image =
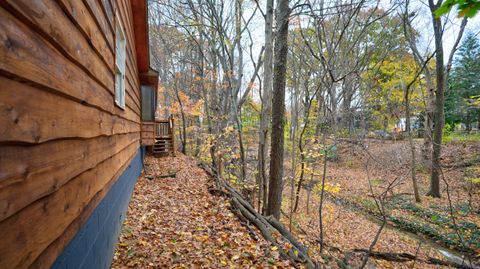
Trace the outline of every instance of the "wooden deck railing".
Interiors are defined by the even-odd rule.
[[[156,120],[153,122],[142,122],[141,139],[142,137],[142,145],[147,146],[151,146],[152,152],[156,155],[160,155],[171,154],[175,156],[176,147],[175,146],[175,137],[174,133],[175,123],[173,116],[171,116],[167,119],[163,120]]]
[[[155,123],[155,137],[158,138],[164,138],[171,137],[173,128],[173,124],[171,120],[169,119],[167,120],[157,120]]]
[[[174,157],[176,149],[175,147],[174,124],[174,119],[172,115],[168,119],[164,120],[155,120],[155,143],[153,146],[153,154],[158,155],[167,153],[171,153]]]

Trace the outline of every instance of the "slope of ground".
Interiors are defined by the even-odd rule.
[[[390,141],[368,140],[361,145],[345,142],[337,144],[339,160],[328,161],[326,182],[327,186],[335,186],[336,191],[328,191],[327,200],[323,207],[325,239],[327,246],[327,254],[338,258],[355,249],[367,249],[373,240],[380,225],[374,216],[377,211],[370,189],[369,180],[376,197],[384,192],[391,182],[395,182],[394,188],[387,193],[386,212],[389,216],[389,222],[399,229],[386,228],[382,233],[374,249],[376,251],[392,253],[406,253],[418,257],[418,260],[398,263],[392,263],[379,260],[371,260],[380,268],[447,268],[436,264],[424,263],[429,257],[446,260],[439,252],[441,246],[453,249],[469,248],[462,253],[468,253],[474,260],[479,258],[479,233],[480,217],[478,209],[480,202],[478,185],[474,185],[471,178],[478,178],[478,174],[470,175],[475,168],[475,164],[464,167],[465,163],[478,159],[479,143],[456,144],[452,143],[445,145],[442,157],[444,167],[441,185],[443,196],[439,199],[424,196],[429,187],[429,172],[418,164],[417,175],[422,201],[416,204],[413,200],[410,171],[410,150],[407,141],[398,141],[394,143]],[[307,203],[307,191],[302,188],[299,211],[294,216],[294,222],[306,232],[305,238],[309,239],[319,234],[318,213],[319,198],[318,187],[323,168],[319,161],[314,167],[315,177],[306,176],[308,180],[316,180],[317,186],[312,192],[308,201],[310,210],[306,213]],[[449,197],[451,202],[456,222],[451,222]],[[462,242],[454,228],[454,223],[458,226]],[[417,141],[417,159],[419,156],[420,141]],[[446,195],[446,184],[448,182],[450,197]],[[289,200],[288,187],[284,194]],[[302,232],[298,229],[297,236],[301,237]],[[287,204],[284,209],[287,213],[289,209]],[[457,256],[464,256],[457,252]]]
[[[236,217],[230,212],[228,203],[221,198],[210,195],[207,190],[207,176],[204,171],[197,167],[196,161],[178,153],[176,158],[171,157],[159,158],[147,157],[145,169],[136,186],[134,192],[113,261],[112,268],[262,268],[274,266],[278,268],[289,268],[288,262],[280,261],[278,252],[273,248],[262,238],[251,234],[253,230],[245,228]]]
[[[370,211],[377,211],[369,189],[369,181],[367,175],[367,168],[371,183],[376,196],[385,191],[388,185],[393,182],[393,188],[389,191],[387,208],[392,222],[415,233],[419,232],[432,239],[438,241],[445,246],[451,247],[474,256],[480,254],[480,233],[478,229],[480,222],[479,208],[480,198],[477,186],[471,182],[471,177],[478,177],[473,159],[478,162],[479,143],[448,143],[443,147],[442,162],[443,166],[441,184],[442,199],[433,198],[425,196],[429,188],[429,170],[417,162],[417,179],[422,200],[422,203],[414,203],[410,169],[410,148],[406,141],[391,142],[369,141],[367,149],[363,148],[344,147],[343,158],[330,166],[330,183],[341,185],[343,190],[336,195],[359,205]],[[455,224],[463,238],[459,238],[454,228]],[[421,159],[419,149],[417,155],[417,160]],[[451,217],[452,211],[455,217],[455,223]],[[465,163],[470,163],[469,167],[464,167]],[[371,160],[366,168],[367,159]],[[417,149],[421,147],[419,142]]]

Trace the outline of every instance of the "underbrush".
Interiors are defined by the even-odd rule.
[[[467,203],[458,204],[452,207],[453,214],[455,217],[455,223],[451,217],[450,208],[442,206],[430,206],[430,208],[425,208],[411,202],[403,197],[396,197],[385,205],[388,212],[393,212],[386,218],[390,223],[403,230],[416,234],[422,235],[440,244],[452,249],[474,256],[480,254],[480,227],[475,223],[471,221],[465,220],[465,217],[476,214]],[[369,198],[365,199],[358,196],[353,196],[353,201],[348,201],[338,197],[335,199],[340,200],[352,207],[380,218],[378,211],[374,201]]]
[[[389,219],[394,223],[402,228],[415,233],[421,233],[438,242],[462,252],[472,254],[480,252],[480,230],[476,223],[460,219],[470,214],[475,214],[467,204],[460,204],[453,206],[451,210],[449,207],[433,206],[430,208],[425,208],[399,197],[392,201],[389,207],[393,209],[398,209],[403,210],[401,216],[391,216]],[[452,218],[452,212],[455,217],[455,222]]]
[[[453,142],[480,142],[480,133],[476,132],[468,133],[450,132],[452,133],[445,133],[443,137],[442,138],[442,143],[445,144]]]

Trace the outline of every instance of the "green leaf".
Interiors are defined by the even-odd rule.
[[[456,3],[456,1],[454,0],[446,0],[441,6],[435,10],[434,14],[438,17],[439,17],[449,12],[451,9]]]
[[[465,17],[471,18],[475,16],[480,9],[480,1],[478,0],[446,0],[440,7],[436,9],[434,13],[436,17],[439,17],[449,12],[453,7],[453,6],[457,5],[458,11],[459,11],[458,16],[459,17]]]

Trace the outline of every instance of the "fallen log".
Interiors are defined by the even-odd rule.
[[[170,173],[165,175],[160,175],[156,177],[158,178],[176,178],[176,172],[172,172],[174,173]]]
[[[219,177],[215,169],[209,165],[201,162],[197,165],[201,168],[212,178],[216,186],[210,186],[209,189],[210,194],[223,196],[230,200],[230,203],[234,212],[240,220],[252,223],[260,232],[264,238],[277,248],[282,258],[290,260],[296,268],[299,262],[308,268],[318,268],[318,265],[314,263],[308,255],[308,249],[304,246],[277,220],[272,217],[266,217],[258,213],[249,202],[244,199],[240,192],[235,189],[226,181]],[[291,247],[287,248],[282,245],[282,241],[289,243]],[[275,234],[281,235],[281,240],[276,239],[274,235]]]
[[[164,175],[156,175],[158,176],[150,175],[145,175],[145,178],[149,180],[157,179],[168,178],[176,178],[176,172],[172,173],[171,173]]]
[[[453,262],[449,261],[445,261],[431,257],[427,257],[427,259],[423,259],[411,254],[402,252],[402,253],[381,252],[375,251],[370,251],[370,252],[366,249],[354,249],[353,252],[368,253],[370,257],[374,258],[388,261],[393,262],[406,262],[414,260],[425,263],[429,264],[445,266],[462,269],[474,269],[475,267],[470,266],[467,264],[460,264]]]
[[[377,259],[380,259],[393,262],[405,262],[417,259],[418,257],[415,256],[408,253],[395,253],[385,252],[369,251],[366,249],[354,249],[353,252],[368,253],[370,257]]]

